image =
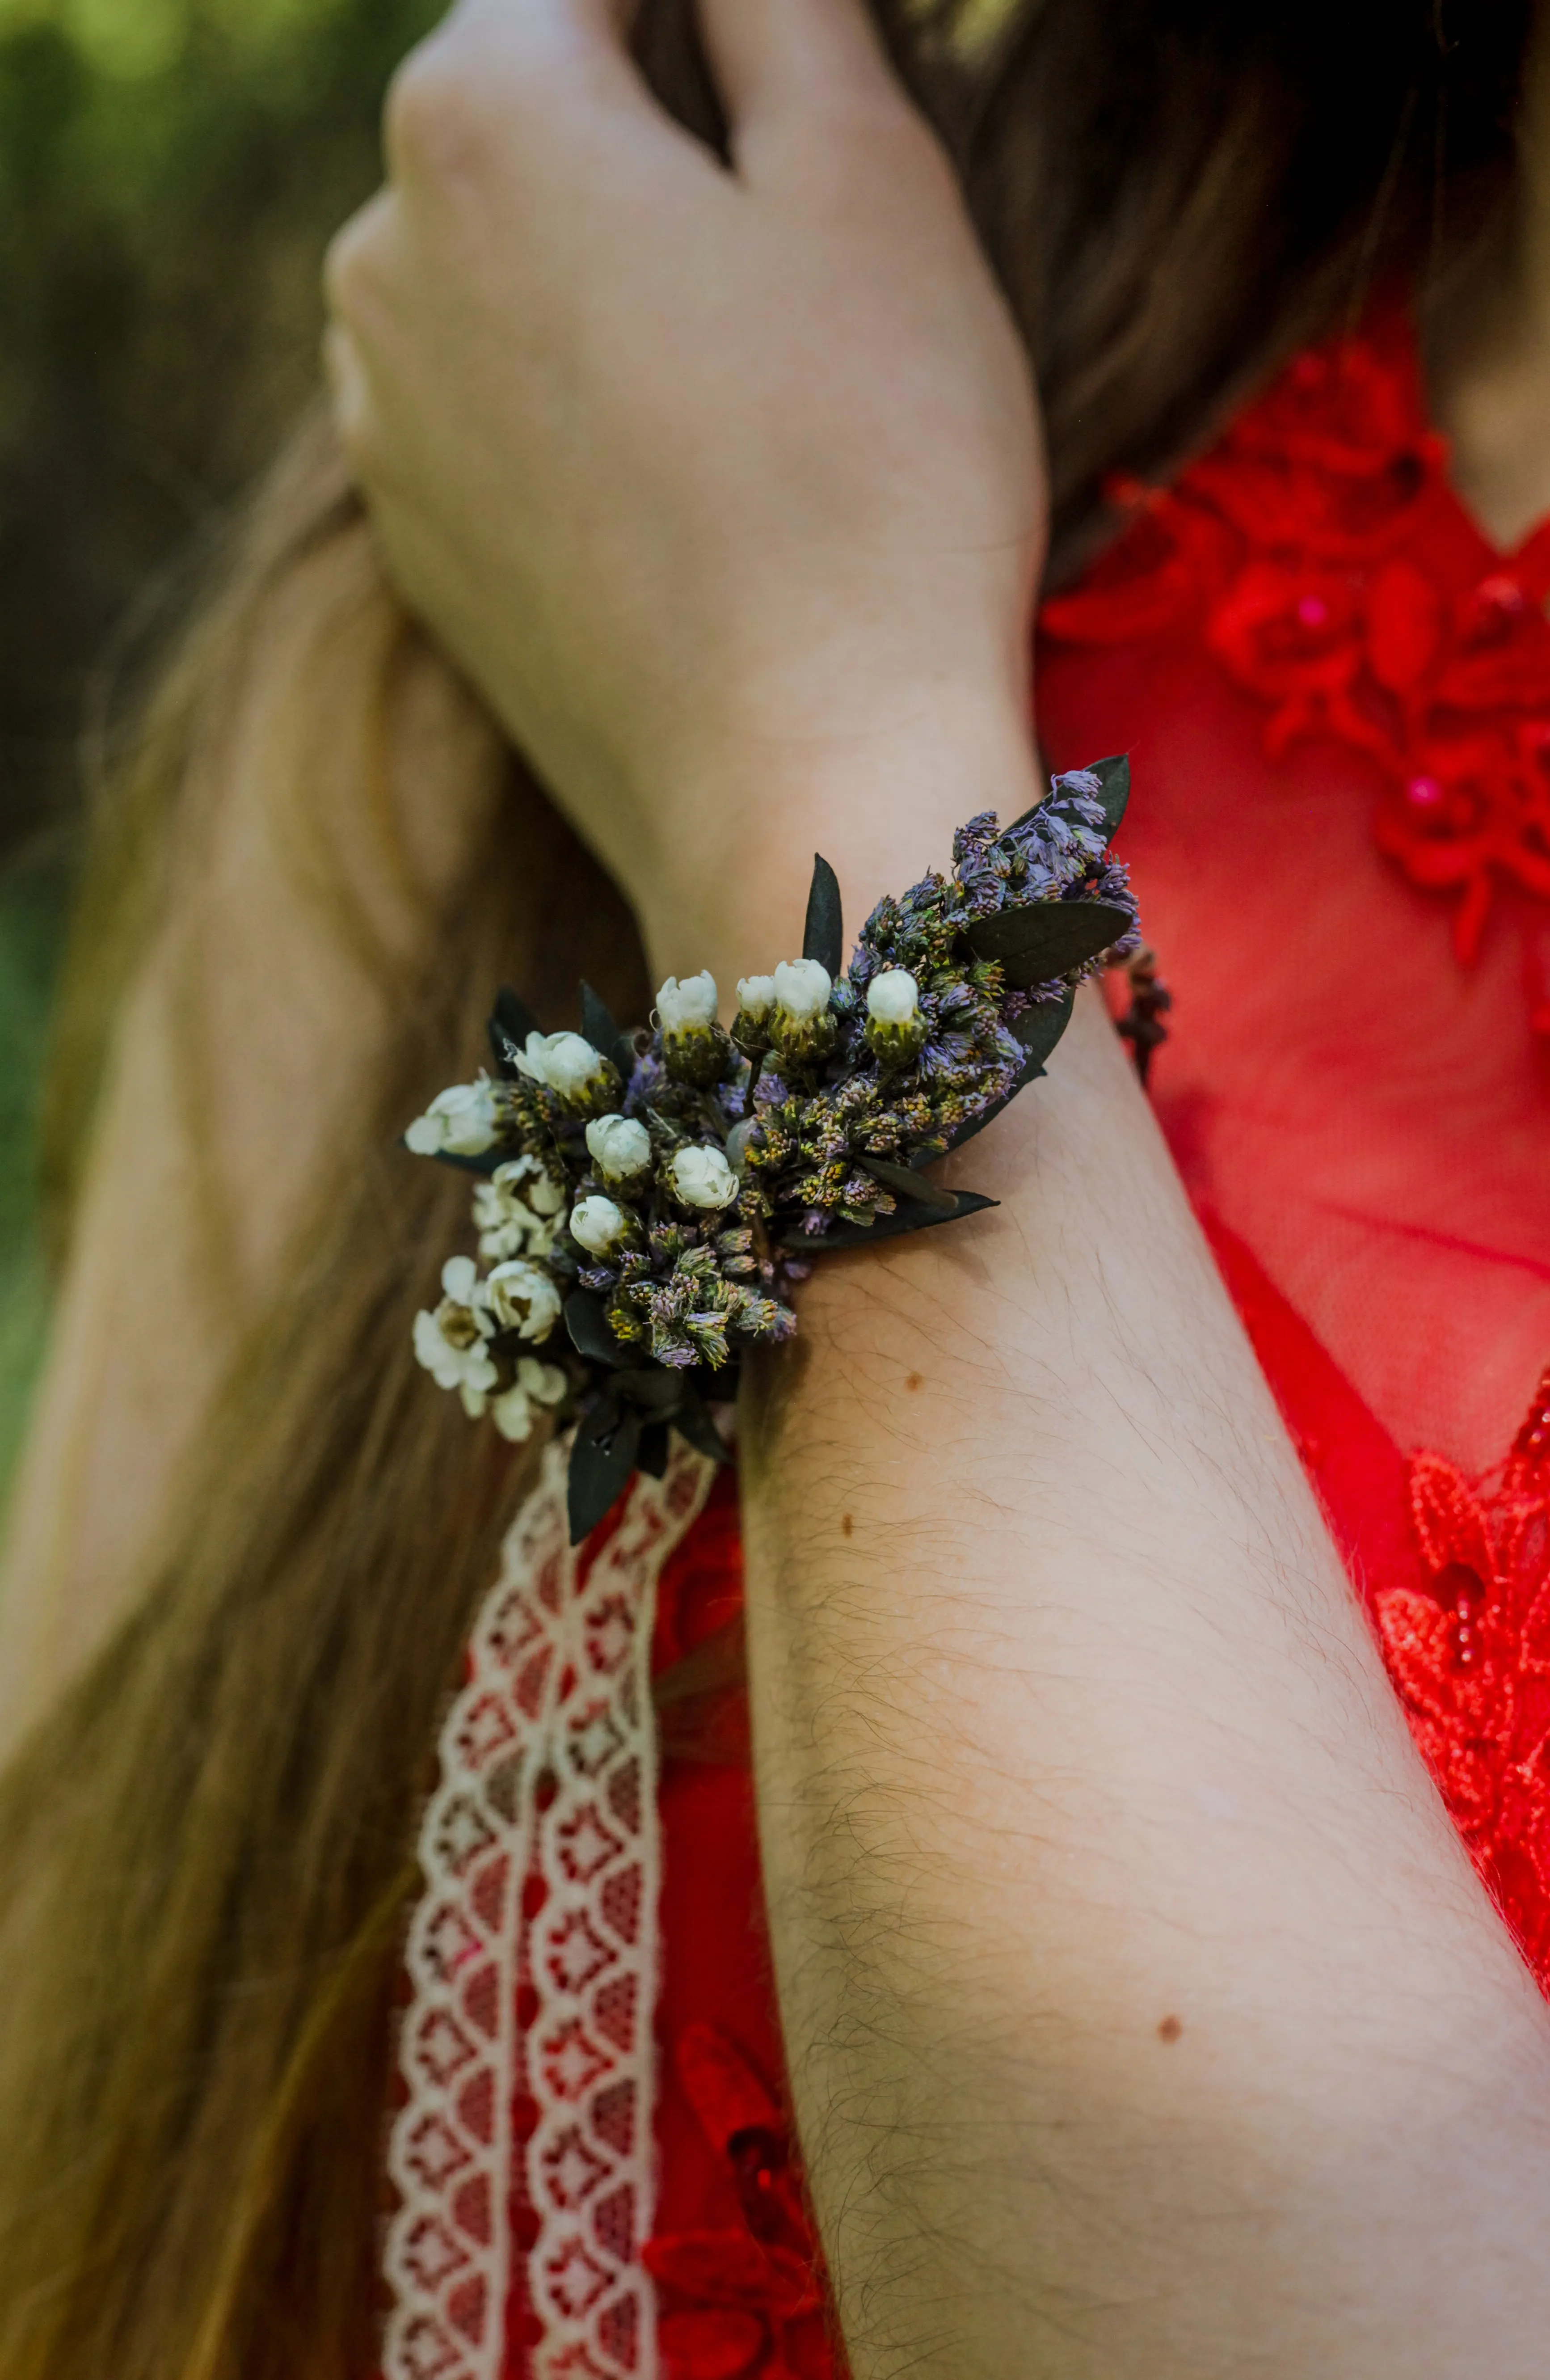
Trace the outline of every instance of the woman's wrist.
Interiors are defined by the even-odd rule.
[[[760,973],[798,953],[815,851],[829,860],[841,885],[849,938],[883,893],[950,863],[953,832],[966,816],[991,808],[1010,822],[1046,791],[1027,709],[1011,696],[937,694],[926,701],[902,694],[890,725],[843,741],[805,742],[798,731],[778,748],[741,753],[713,781],[710,770],[674,806],[677,820],[638,903],[643,935],[656,978],[709,968],[727,1002],[740,975]]]

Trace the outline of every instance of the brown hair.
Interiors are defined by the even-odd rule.
[[[285,1278],[211,1413],[133,1614],[28,1746],[0,1789],[0,2380],[357,2380],[372,2370],[380,2309],[374,2268],[394,1996],[417,1814],[464,1635],[526,1477],[415,1370],[406,1327],[464,1208],[464,1185],[396,1154],[403,1120],[475,1058],[485,994],[509,976],[556,1022],[584,971],[624,1014],[640,1014],[647,989],[625,912],[471,699],[449,685],[468,724],[457,764],[503,776],[495,835],[442,920],[435,972],[394,985],[393,1054],[340,1124],[334,1162]],[[1058,568],[1069,568],[1102,532],[1105,476],[1166,471],[1250,379],[1383,273],[1424,270],[1484,223],[1506,180],[1526,0],[1473,0],[1455,13],[1428,0],[1041,0],[1007,9],[993,44],[971,47],[972,0],[878,4],[895,57],[958,155],[982,234],[1038,361],[1051,442]],[[61,1036],[60,1145],[79,1147],[109,1012],[176,888],[166,856],[225,783],[243,656],[300,625],[295,675],[273,707],[303,721],[353,710],[391,748],[404,669],[434,665],[389,596],[325,427],[312,424],[263,495],[222,592],[196,626],[102,813]],[[683,0],[649,8],[639,39],[650,72],[679,113],[715,140],[717,114]],[[283,747],[328,759],[323,729]]]

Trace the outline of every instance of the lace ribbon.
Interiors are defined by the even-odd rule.
[[[617,1512],[578,1549],[568,1546],[563,1451],[549,1448],[539,1485],[516,1522],[470,1643],[466,1682],[448,1715],[419,1849],[427,1888],[412,1924],[406,1959],[411,1992],[399,2047],[406,2101],[393,2127],[388,2167],[400,2201],[388,2227],[383,2265],[394,2304],[385,2332],[383,2380],[499,2380],[521,2349],[535,2380],[652,2380],[657,2362],[651,2283],[640,2257],[653,2212],[653,2017],[659,1973],[657,1764],[649,1667],[657,1577],[705,1500],[715,1467],[677,1442],[662,1480],[637,1476]]]

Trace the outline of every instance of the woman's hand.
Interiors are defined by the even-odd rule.
[[[732,124],[732,171],[671,121],[644,88],[608,0],[467,0],[403,69],[389,104],[390,185],[339,237],[330,263],[331,361],[340,421],[397,585],[459,660],[637,905],[659,959],[699,964],[721,948],[765,964],[789,942],[816,838],[860,894],[938,856],[952,821],[987,802],[1018,809],[1031,796],[1025,652],[1045,524],[1041,451],[1030,373],[936,140],[892,79],[860,0],[704,0],[704,33]]]

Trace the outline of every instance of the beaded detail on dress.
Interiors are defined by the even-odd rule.
[[[715,1466],[679,1445],[660,1483],[638,1475],[614,1514],[578,1549],[569,1546],[563,1454],[550,1447],[541,1480],[506,1540],[501,1577],[479,1615],[469,1647],[466,1680],[442,1732],[440,1783],[425,1815],[419,1848],[427,1888],[411,1925],[406,1961],[412,1990],[399,2049],[406,2102],[394,2124],[388,2166],[401,2201],[388,2228],[384,2268],[395,2301],[386,2329],[382,2380],[500,2380],[515,2347],[532,2380],[649,2380],[656,2368],[655,2307],[641,2252],[655,2208],[653,2011],[658,1992],[659,1820],[649,1662],[657,1576],[702,1506]]]
[[[1265,708],[1265,749],[1274,759],[1300,740],[1331,735],[1370,756],[1380,777],[1373,823],[1378,846],[1417,885],[1452,902],[1455,952],[1466,965],[1475,957],[1497,892],[1508,886],[1550,902],[1550,523],[1505,555],[1471,521],[1447,480],[1447,443],[1428,425],[1411,319],[1398,310],[1365,331],[1304,352],[1168,491],[1119,482],[1109,492],[1138,517],[1076,589],[1047,601],[1040,618],[1044,635],[1074,645],[1122,644],[1183,631],[1204,639],[1236,684]],[[1550,1035],[1550,919],[1524,949],[1530,1007],[1536,1029]]]
[[[1471,1855],[1544,1986],[1550,1990],[1550,1376],[1547,1370],[1510,1455],[1491,1479],[1472,1483],[1442,1457],[1423,1453],[1409,1464],[1409,1500],[1427,1585],[1378,1588],[1373,1601],[1385,1658],[1421,1749]]]

